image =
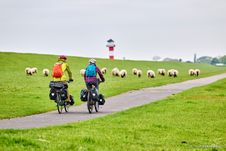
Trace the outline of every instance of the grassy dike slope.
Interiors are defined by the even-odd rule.
[[[87,121],[78,123],[74,123],[61,126],[26,130],[0,130],[0,149],[5,151],[10,150],[24,151],[28,150],[50,150],[52,151],[59,150],[106,151],[151,150],[155,151],[158,150],[226,150],[226,131],[225,127],[226,123],[226,78],[210,85],[191,89],[176,95],[171,96],[163,100],[139,107],[138,107],[97,119]]]
[[[45,112],[56,109],[54,102],[48,99],[49,90],[48,85],[52,77],[43,77],[42,72],[43,67],[51,70],[53,65],[57,61],[57,56],[51,55],[26,54],[10,53],[0,52],[0,65],[1,63],[0,77],[1,81],[0,86],[0,104],[1,102],[0,111],[0,119],[29,115]],[[199,68],[202,73],[200,77],[204,77],[224,72],[226,71],[226,67],[215,67],[210,65],[202,64],[183,63],[173,62],[161,62],[139,61],[126,61],[118,60],[112,61],[105,59],[97,59],[97,64],[100,68],[105,66],[109,69],[106,76],[105,74],[106,82],[100,85],[101,92],[107,97],[119,94],[127,91],[141,88],[161,85],[169,83],[173,83],[196,78],[196,77],[188,77],[188,68]],[[73,72],[74,82],[70,84],[69,90],[75,96],[76,104],[80,104],[79,95],[81,89],[85,87],[82,76],[79,73],[80,69],[85,68],[89,58],[69,57],[68,62]],[[159,68],[163,68],[167,69],[174,68],[180,71],[178,78],[173,78],[158,76],[154,79],[148,79],[146,76],[146,70],[151,69],[155,71]],[[110,71],[114,67],[122,68],[128,70],[128,77],[124,79],[116,77],[112,77]],[[27,67],[37,67],[39,71],[35,76],[26,76],[23,70]],[[131,70],[135,67],[143,70],[143,75],[140,79],[132,75]]]

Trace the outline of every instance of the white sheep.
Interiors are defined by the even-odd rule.
[[[188,73],[190,76],[194,76],[196,74],[194,69],[189,69]]]
[[[45,69],[47,68],[43,69],[43,75],[47,77],[49,74],[49,69]]]
[[[171,69],[167,71],[168,76],[171,76],[169,77],[173,76],[173,70],[175,69]]]
[[[174,77],[177,77],[179,75],[179,71],[178,70],[174,70]]]
[[[201,72],[199,69],[195,69],[195,72],[196,76],[199,76]]]
[[[147,70],[147,77],[150,78],[155,78],[155,72],[152,70]]]
[[[28,75],[32,75],[32,72],[30,67],[26,67],[28,68],[25,68],[25,74]]]
[[[127,76],[127,71],[124,69],[122,69],[119,74],[121,78],[123,78]]]
[[[38,69],[35,67],[31,68],[32,75],[33,74],[34,74],[38,72]]]
[[[106,74],[107,70],[107,68],[105,67],[101,69],[101,73],[104,74]]]
[[[168,69],[168,76],[173,77],[171,76],[176,77],[177,77],[179,73],[178,71],[174,69],[170,69],[169,71]]]
[[[120,72],[118,68],[113,68],[112,71],[112,75],[115,76],[119,76],[120,74]]]
[[[135,75],[137,75],[137,68],[133,68],[132,70],[132,74]]]
[[[137,76],[140,78],[142,75],[142,70],[137,70]]]
[[[157,71],[159,75],[165,76],[164,75],[166,74],[166,70],[164,69],[158,69],[158,71]]]
[[[83,76],[85,75],[86,70],[85,69],[81,69],[80,71],[80,75]]]

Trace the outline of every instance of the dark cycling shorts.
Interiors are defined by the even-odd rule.
[[[98,91],[98,81],[90,81],[92,82],[87,82],[86,85],[87,89],[91,89],[93,84],[96,88]]]

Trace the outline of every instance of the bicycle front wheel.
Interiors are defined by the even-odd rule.
[[[71,106],[67,103],[66,102],[64,106],[65,112],[69,112],[69,106]]]
[[[98,112],[99,110],[99,101],[95,101],[95,106],[94,104],[95,108],[95,111]]]

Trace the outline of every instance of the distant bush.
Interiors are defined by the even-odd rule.
[[[168,58],[164,58],[163,61],[170,61],[175,62],[179,62],[179,60],[178,59]]]

